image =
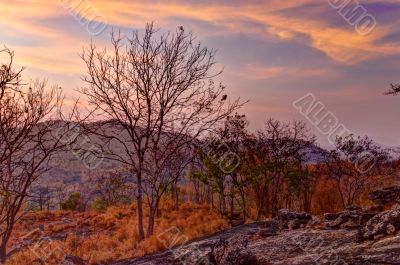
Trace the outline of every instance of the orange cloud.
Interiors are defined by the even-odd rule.
[[[115,2],[93,1],[100,11],[112,24],[130,27],[139,27],[143,25],[143,21],[151,21],[155,19],[162,24],[171,22],[175,17],[185,17],[216,24],[222,28],[220,32],[209,32],[209,34],[228,34],[232,32],[253,32],[260,36],[272,34],[281,39],[293,39],[299,34],[304,34],[311,39],[311,46],[325,53],[332,59],[342,63],[353,64],[381,54],[394,54],[400,51],[400,47],[392,45],[376,44],[378,40],[400,25],[400,23],[389,25],[378,25],[380,30],[374,30],[371,34],[364,36],[358,34],[354,28],[342,28],[329,25],[322,18],[318,20],[301,17],[283,15],[276,12],[287,8],[300,7],[304,5],[319,2],[314,0],[278,1],[265,1],[265,4],[246,2],[231,6],[215,3],[207,5],[191,4],[184,4],[180,1],[168,1],[168,3],[145,3],[141,1],[119,1]],[[244,19],[265,25],[265,30],[258,30],[251,28],[246,24],[241,23]],[[379,1],[386,3],[395,1]],[[332,8],[331,12],[338,12]],[[327,1],[326,6],[330,8]]]
[[[211,32],[199,24],[194,23],[194,31],[204,35],[223,35],[241,32],[250,33],[260,38],[273,35],[278,39],[298,41],[295,37],[299,34],[307,36],[311,41],[306,44],[324,53],[335,61],[346,64],[353,64],[376,56],[396,54],[400,51],[399,45],[377,44],[380,39],[400,26],[400,22],[384,25],[379,24],[379,29],[366,36],[358,35],[354,29],[336,27],[327,24],[322,18],[317,20],[305,17],[287,16],[278,12],[284,9],[299,7],[308,4],[320,2],[313,0],[299,0],[291,1],[273,0],[267,1],[263,4],[258,1],[254,3],[249,2],[235,3],[229,5],[218,2],[201,4],[192,2],[174,1],[162,2],[130,0],[107,1],[103,0],[46,0],[36,1],[18,0],[11,2],[0,2],[0,9],[2,33],[12,37],[33,36],[44,41],[43,49],[33,48],[28,45],[17,47],[22,50],[21,62],[35,65],[49,71],[75,72],[79,60],[77,54],[82,46],[88,43],[89,36],[85,39],[70,35],[66,35],[61,25],[49,27],[35,22],[48,18],[54,18],[71,15],[70,12],[75,12],[89,20],[94,19],[102,22],[106,21],[111,25],[133,28],[143,27],[144,22],[155,20],[159,26],[168,25],[176,26],[176,18],[185,18],[209,23],[217,25],[219,29]],[[260,74],[268,76],[278,75],[281,69],[269,70]],[[261,28],[250,27],[242,21],[248,21],[263,25]],[[90,4],[98,15],[94,15],[84,7]],[[379,2],[395,2],[397,1],[383,1]]]

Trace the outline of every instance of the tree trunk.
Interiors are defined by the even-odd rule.
[[[273,218],[275,218],[277,216],[279,209],[277,196],[278,195],[274,194],[271,199],[271,203],[272,207],[271,212]]]
[[[242,205],[243,209],[242,207],[243,220],[244,224],[247,220],[247,205],[245,195],[245,193],[243,189],[241,192]]]
[[[197,181],[193,181],[194,191],[195,194],[194,195],[195,199],[194,197],[195,203],[198,203],[199,204],[201,200],[200,197],[200,184],[197,183]]]
[[[338,178],[337,181],[337,186],[340,196],[343,208],[344,210],[346,207],[346,205],[343,192],[341,186],[341,178]]]
[[[158,208],[157,206],[156,210],[156,214],[157,218],[161,218],[162,212],[159,206]]]
[[[177,182],[174,182],[172,187],[172,191],[174,204],[174,209],[177,210],[179,209],[179,193],[178,186]],[[197,199],[197,194],[196,196],[196,201]]]
[[[272,216],[273,218],[277,216],[279,210],[280,204],[279,206],[279,201],[278,194],[281,189],[280,188],[280,184],[279,175],[276,180],[273,183],[271,189],[272,189],[271,196]]]
[[[263,199],[259,199],[257,203],[256,209],[257,207],[256,216],[256,221],[259,221],[260,220],[262,215],[263,215],[263,209],[264,205],[262,204],[264,204]]]
[[[155,218],[157,211],[159,207],[159,198],[158,198],[153,202],[151,202],[149,212],[148,224],[147,231],[147,235],[148,237],[152,236],[154,232],[154,228]]]
[[[219,205],[220,210],[219,208],[221,215],[221,216],[225,216],[226,212],[226,206],[225,195],[222,193],[218,194],[220,195],[219,201],[220,207]]]
[[[179,191],[177,187],[175,189],[175,210],[179,210]]]
[[[215,208],[214,199],[214,193],[210,190],[212,189],[208,188],[207,191],[209,206],[210,204],[212,208]]]
[[[0,260],[1,264],[5,264],[7,257],[7,252],[6,243],[3,242],[0,247]]]
[[[312,199],[311,201],[312,196],[313,195],[308,192],[305,192],[304,195],[304,203],[303,207],[304,211],[308,213],[311,212],[311,205]]]
[[[265,196],[263,200],[264,200],[263,203],[264,201],[263,208],[263,213],[268,216],[269,215],[271,214],[271,207],[270,194],[270,190],[269,186],[266,186],[265,191],[264,197]]]
[[[138,183],[138,190],[137,203],[138,225],[138,229],[139,241],[144,240],[145,236],[143,222],[143,198],[142,183],[142,179],[140,173],[139,173],[137,177]]]
[[[257,221],[261,219],[262,216],[264,216],[269,213],[269,209],[268,204],[269,206],[268,191],[268,187],[267,189],[266,185],[263,185],[261,189],[256,191],[257,201],[257,212],[256,219]]]
[[[235,195],[234,191],[235,193],[234,188],[234,186],[232,185],[231,189],[231,193],[230,198],[231,196],[230,207],[230,214],[232,218],[234,214],[234,193]]]
[[[147,236],[148,237],[150,237],[154,232],[154,224],[156,211],[156,207],[154,206],[150,206],[150,210],[148,219]]]

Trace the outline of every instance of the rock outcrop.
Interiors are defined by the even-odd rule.
[[[400,203],[400,186],[395,186],[387,188],[386,188],[382,190],[372,191],[374,192],[369,193],[368,198],[376,204],[374,205],[380,206],[384,206],[388,204]]]
[[[283,209],[278,212],[278,214],[277,219],[281,228],[296,229],[298,229],[305,226],[312,218],[312,216],[306,213],[299,213],[291,211],[287,209]]]
[[[400,207],[396,206],[391,210],[382,212],[376,215],[368,221],[366,225],[360,230],[360,240],[367,239],[378,239],[386,236],[395,234],[396,232],[400,230]]]
[[[338,213],[329,213],[324,215],[327,227],[335,229],[339,228],[346,229],[355,229],[363,227],[369,220],[375,216],[378,212],[372,209],[363,209],[360,207],[352,206],[347,208],[343,211]]]
[[[400,208],[376,214],[363,224],[364,210],[358,208],[345,211],[336,215],[328,216],[328,222],[336,221],[341,224],[337,219],[348,220],[355,223],[354,229],[343,229],[342,225],[320,228],[310,226],[311,216],[292,212],[286,210],[282,211],[276,220],[244,225],[227,230],[208,237],[200,238],[178,247],[172,248],[156,254],[140,258],[115,262],[111,265],[184,265],[188,264],[211,265],[305,265],[314,264],[361,265],[400,264]],[[303,226],[307,223],[306,228],[290,229],[290,223],[294,220],[298,220]],[[359,240],[361,235],[364,240]]]

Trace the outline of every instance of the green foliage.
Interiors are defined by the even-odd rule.
[[[92,209],[96,211],[103,212],[105,212],[109,206],[107,202],[104,198],[98,197],[93,203],[91,206]]]
[[[61,205],[60,204],[62,210],[78,211],[80,207],[81,201],[81,193],[77,192],[73,192],[75,193],[71,193],[69,197],[66,201],[62,202]]]
[[[241,210],[245,221],[247,213],[246,207],[253,203],[249,198],[254,198],[257,210],[257,218],[268,213],[276,214],[279,207],[292,204],[295,199],[306,198],[301,201],[304,209],[309,209],[308,198],[312,188],[314,177],[307,165],[307,149],[312,148],[316,138],[310,134],[304,123],[295,121],[287,123],[271,119],[266,122],[264,129],[252,134],[247,129],[248,123],[244,115],[234,114],[236,115],[228,117],[223,127],[218,131],[209,137],[208,144],[198,151],[199,165],[191,174],[192,179],[196,179],[210,188],[212,193],[218,193],[221,211],[227,204],[232,214],[236,210]],[[235,164],[231,171],[227,171],[223,162],[224,155],[234,153],[239,163]],[[253,193],[253,197],[249,197],[249,191]]]
[[[211,188],[213,192],[216,192],[220,194],[223,193],[224,184],[225,180],[227,174],[223,172],[219,164],[214,162],[215,161],[202,150],[198,150],[198,156],[200,159],[204,168],[202,170],[192,169],[190,173],[190,178],[197,180],[203,183]]]
[[[313,176],[311,172],[305,168],[301,167],[293,167],[287,174],[286,178],[287,178],[289,188],[296,196],[300,196],[303,193],[310,192],[311,190],[312,185],[311,183]]]

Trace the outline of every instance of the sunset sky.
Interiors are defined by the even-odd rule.
[[[391,146],[400,144],[400,98],[382,95],[391,83],[400,82],[400,0],[359,0],[367,13],[376,20],[377,26],[368,34],[360,34],[355,25],[347,22],[327,0],[251,0],[247,1],[231,0],[210,1],[178,0],[171,1],[101,0],[16,0],[10,1],[0,0],[0,43],[16,51],[17,64],[27,66],[26,78],[47,78],[50,84],[57,84],[64,88],[67,96],[71,98],[78,94],[73,91],[82,85],[80,78],[84,72],[84,66],[78,54],[93,40],[100,48],[108,43],[111,29],[120,29],[124,34],[134,29],[143,29],[146,22],[154,21],[162,30],[173,30],[182,25],[185,29],[193,31],[199,41],[205,45],[218,50],[217,61],[225,69],[221,79],[228,89],[228,94],[251,101],[243,110],[251,122],[253,129],[260,128],[265,120],[270,117],[288,121],[294,119],[306,119],[292,106],[293,102],[310,92],[350,130],[356,134],[368,135],[382,144]],[[327,145],[326,137],[317,133],[321,145]],[[102,28],[96,22],[106,23],[100,34],[94,30]],[[311,129],[312,124],[307,121]]]

